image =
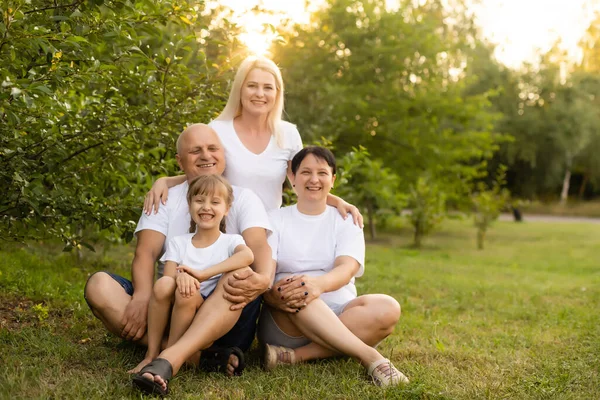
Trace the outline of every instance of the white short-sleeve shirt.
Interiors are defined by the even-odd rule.
[[[353,223],[352,218],[343,219],[336,208],[327,206],[326,211],[319,215],[306,215],[298,211],[297,205],[277,209],[269,213],[273,229],[273,233],[269,236],[268,241],[273,253],[273,258],[277,263],[275,282],[291,275],[305,274],[311,276],[320,276],[329,272],[334,268],[335,258],[342,256],[349,256],[355,259],[361,265],[355,276],[360,277],[364,272],[365,244],[363,230]],[[333,292],[323,293],[320,298],[332,308],[343,305],[358,296],[353,278],[348,284]]]
[[[162,233],[166,238],[161,255],[165,252],[166,245],[173,237],[189,233],[191,218],[186,197],[189,185],[187,181],[169,189],[167,205],[160,203],[158,213],[147,215],[143,213],[137,225],[135,233],[147,229]],[[232,205],[226,218],[226,230],[228,234],[242,234],[246,229],[257,227],[272,231],[268,216],[260,199],[249,189],[233,186],[233,193],[234,197]],[[159,277],[163,275],[164,264],[159,261],[158,266]]]
[[[197,270],[204,270],[224,261],[235,253],[235,248],[239,245],[244,245],[245,243],[241,235],[235,234],[221,234],[217,240],[209,246],[204,248],[198,248],[193,245],[192,240],[194,233],[189,233],[172,238],[168,243],[166,250],[160,262],[172,261],[180,265],[184,265]],[[207,297],[215,288],[221,274],[218,274],[201,283],[200,291],[203,296]]]
[[[231,184],[250,189],[256,193],[263,203],[267,212],[281,207],[282,201],[282,187],[286,177],[288,163],[302,148],[302,141],[296,126],[286,121],[281,121],[282,147],[277,144],[277,140],[272,136],[265,150],[261,154],[256,154],[247,149],[239,138],[234,128],[233,120],[222,121],[216,120],[209,124],[217,133],[223,145],[225,151],[226,167],[224,174]]]

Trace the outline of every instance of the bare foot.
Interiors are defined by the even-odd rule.
[[[130,374],[136,374],[140,372],[146,365],[153,361],[153,358],[146,357],[135,367],[127,372]],[[149,374],[145,374],[143,375],[147,375]],[[152,376],[151,373],[150,376]]]
[[[167,388],[167,383],[163,378],[158,375],[153,375],[150,373],[145,373],[141,376],[145,379],[150,380],[148,381],[153,381],[160,385],[164,392]]]
[[[229,376],[233,376],[234,374],[235,369],[239,366],[239,361],[238,357],[234,354],[231,354],[228,361],[227,370],[227,375]]]

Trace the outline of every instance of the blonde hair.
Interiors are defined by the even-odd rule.
[[[274,106],[267,116],[267,126],[279,146],[283,146],[281,127],[282,116],[284,108],[284,86],[280,70],[272,60],[262,56],[249,56],[242,62],[237,71],[232,85],[226,106],[216,120],[231,121],[242,114],[241,94],[242,86],[248,75],[253,69],[260,69],[273,75],[275,79],[277,92]]]
[[[220,190],[225,196],[224,200],[228,210],[231,206],[233,201],[233,189],[226,179],[218,175],[202,175],[193,179],[190,183],[187,194],[187,201],[189,206],[196,195],[213,195]],[[220,222],[219,230],[225,234],[226,228],[225,217]],[[189,233],[194,233],[196,230],[196,224],[191,217],[191,221]]]

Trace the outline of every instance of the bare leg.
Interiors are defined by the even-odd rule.
[[[360,361],[363,365],[367,366],[376,361],[384,357],[373,348],[364,343],[349,330],[333,312],[321,299],[315,299],[307,307],[300,312],[293,314],[289,313],[285,314],[290,321],[308,338],[313,342],[330,351],[348,355]]]
[[[199,291],[195,291],[193,295],[189,297],[183,297],[178,290],[175,294],[175,303],[173,307],[170,329],[167,348],[176,343],[190,326],[198,310],[204,302],[204,300]]]
[[[97,272],[90,277],[86,285],[84,294],[92,312],[104,325],[110,332],[119,337],[124,327],[122,322],[125,310],[132,297],[126,293],[121,285],[105,272]],[[147,344],[147,335],[144,335],[137,343]]]
[[[176,289],[176,282],[172,277],[164,276],[155,282],[149,305],[148,316],[148,327],[147,331],[148,345],[145,357],[139,364],[128,372],[131,373],[137,373],[146,365],[156,358],[160,352],[166,328],[168,324],[170,311]]]
[[[230,274],[226,274],[220,281],[212,295],[206,299],[203,305],[196,314],[189,328],[177,342],[160,353],[158,357],[168,360],[171,364],[173,368],[173,376],[177,373],[185,361],[198,351],[207,348],[217,339],[221,337],[233,327],[239,318],[242,310],[234,311],[229,310],[232,303],[223,298],[224,291],[222,281]],[[156,382],[166,388],[166,382],[159,376],[153,376],[150,374],[143,374],[145,378]]]
[[[348,304],[339,318],[342,323],[356,336],[367,345],[371,346],[375,346],[392,333],[399,319],[401,311],[400,306],[396,300],[390,296],[378,294],[371,294],[358,297]],[[309,361],[309,360],[326,358],[338,355],[340,354],[316,343],[309,344],[295,349],[296,361]]]

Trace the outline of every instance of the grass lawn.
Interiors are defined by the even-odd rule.
[[[467,221],[448,221],[443,229],[428,239],[423,250],[411,250],[409,232],[390,234],[369,245],[366,275],[357,281],[359,293],[387,293],[397,298],[403,308],[403,315],[394,334],[380,345],[380,351],[411,379],[411,384],[402,388],[381,389],[371,385],[356,361],[340,359],[275,370],[267,374],[258,367],[256,351],[250,353],[250,365],[242,377],[230,379],[185,368],[171,383],[172,398],[349,399],[415,398],[434,399],[600,399],[600,254],[600,225],[498,222],[489,233],[486,251],[475,250],[475,230]],[[112,399],[117,398],[142,398],[132,387],[125,371],[141,360],[144,351],[105,333],[101,324],[91,316],[82,298],[82,290],[87,275],[94,270],[107,269],[127,274],[132,254],[130,247],[113,248],[102,254],[86,255],[81,262],[72,254],[57,254],[53,248],[40,245],[29,248],[2,249],[0,269],[0,398]]]

